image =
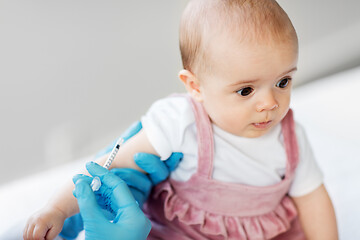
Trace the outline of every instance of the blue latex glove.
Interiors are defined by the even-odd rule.
[[[136,164],[148,174],[146,175],[138,171],[133,169],[119,168],[112,169],[111,171],[124,180],[128,185],[135,198],[141,207],[145,201],[146,201],[153,186],[165,180],[169,176],[170,172],[174,170],[177,166],[183,155],[182,153],[174,153],[165,161],[161,161],[160,158],[154,155],[146,153],[138,153],[134,155],[134,160]]]
[[[163,181],[169,176],[170,172],[174,170],[177,166],[183,155],[182,153],[175,152],[165,161],[161,161],[160,158],[154,155],[146,153],[138,153],[134,155],[134,160],[136,164],[148,174],[146,175],[136,170],[123,168],[119,169],[112,169],[111,171],[113,172],[125,181],[128,185],[135,198],[141,207],[148,197],[151,190],[153,186]],[[138,121],[131,125],[121,136],[125,142],[136,134],[142,129],[142,125],[140,121]],[[100,157],[111,152],[117,141],[116,139],[114,142],[103,150],[99,152],[96,156]],[[102,199],[98,199],[98,204],[103,205],[100,200]]]
[[[163,162],[155,155],[144,153],[137,153],[134,157],[135,163],[141,168],[150,174],[146,175],[136,170],[124,168],[122,169],[113,169],[110,171],[124,180],[129,186],[130,190],[141,208],[143,204],[147,199],[149,194],[153,186],[166,179],[171,171],[176,168],[183,155],[180,153],[173,153],[167,161]],[[78,236],[79,232],[83,230],[83,223],[80,213],[66,219],[62,230],[60,236],[66,239],[70,240],[74,239]],[[98,203],[103,209],[107,209],[106,204],[97,190],[96,197]]]
[[[138,153],[134,155],[134,162],[148,174],[146,175],[134,169],[112,169],[111,171],[124,180],[128,185],[134,197],[141,207],[146,200],[153,186],[164,180],[168,177],[170,172],[176,168],[183,155],[182,153],[173,153],[167,161],[161,161],[160,158],[154,155],[145,153]],[[75,215],[66,219],[60,236],[66,239],[75,239],[80,231],[83,230],[83,223],[80,214]],[[142,128],[141,122],[138,121],[131,125],[121,137],[126,141],[140,131]],[[113,143],[103,150],[99,152],[96,156],[99,157],[111,152],[117,140],[116,139]],[[98,204],[104,208],[107,208],[101,196],[96,193]]]
[[[86,167],[89,173],[93,176],[97,176],[101,179],[102,184],[99,190],[100,194],[106,199],[106,204],[108,207],[115,215],[113,222],[110,222],[103,214],[102,210],[98,204],[95,195],[90,186],[92,179],[91,177],[84,175],[76,175],[73,179],[75,186],[74,195],[78,201],[81,216],[83,220],[86,240],[92,240],[105,239],[109,240],[122,239],[131,239],[138,240],[146,239],[151,229],[151,224],[139,207],[125,182],[117,176],[106,169],[93,162],[89,162]]]

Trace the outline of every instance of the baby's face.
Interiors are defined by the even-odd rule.
[[[212,122],[224,130],[234,135],[251,138],[260,137],[268,132],[284,118],[289,109],[292,81],[294,75],[296,71],[298,54],[296,43],[269,43],[265,44],[255,43],[234,43],[225,39],[218,39],[217,44],[211,48],[212,59],[216,63],[210,74],[206,74],[200,81],[200,90],[202,97],[204,106],[208,113]]]

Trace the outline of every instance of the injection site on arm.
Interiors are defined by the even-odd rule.
[[[107,159],[103,166],[104,168],[109,169],[110,166],[114,160],[121,146],[124,142],[124,139],[120,137],[116,143],[110,154]],[[101,183],[100,178],[96,176],[92,181],[91,186],[91,187],[94,192],[99,190],[101,186]]]

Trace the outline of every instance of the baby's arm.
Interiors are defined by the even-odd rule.
[[[299,218],[307,239],[311,240],[316,239],[323,240],[321,239],[334,240],[338,239],[338,234],[335,214],[333,206],[328,194],[324,185],[322,185],[312,192],[304,196],[298,197],[292,197],[295,203],[299,213]]]
[[[133,156],[137,153],[142,152],[153,154],[158,156],[158,155],[150,143],[146,135],[143,129],[137,134],[128,140],[125,144],[121,146],[115,159],[109,169],[116,168],[131,168],[145,173],[143,169],[139,168],[133,160]],[[108,154],[96,160],[101,165],[103,165],[107,159]]]
[[[49,202],[47,206],[31,217],[28,221],[27,225],[24,230],[24,239],[45,239],[53,239],[60,233],[65,219],[79,212],[79,210],[76,199],[73,196],[72,191],[74,186],[70,179],[62,190],[58,192],[54,198]],[[137,166],[133,160],[133,155],[138,152],[144,152],[154,154],[156,154],[145,133],[142,129],[138,134],[131,138],[126,143],[122,145],[115,159],[110,168],[132,168],[144,172],[144,171]],[[104,164],[108,156],[108,155],[96,160],[100,165]],[[87,174],[85,169],[81,172]]]

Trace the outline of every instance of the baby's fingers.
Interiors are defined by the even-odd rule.
[[[34,231],[34,229],[36,225],[34,223],[33,217],[31,217],[28,221],[26,227],[24,229],[23,236],[24,240],[31,240],[35,238],[33,238],[34,236],[33,237]]]
[[[58,235],[61,231],[62,230],[62,226],[56,225],[54,226],[52,226],[48,231],[46,235],[46,240],[51,240],[55,239],[56,235],[57,237]]]
[[[41,239],[45,239],[45,237],[47,230],[46,226],[43,225],[38,223],[38,220],[35,221],[37,222],[32,221],[28,223],[24,230],[23,234],[23,238],[26,240],[30,240],[37,239],[35,240]]]
[[[33,234],[32,238],[29,239],[41,240],[46,238],[45,237],[48,229],[48,228],[45,223],[38,224],[40,223],[36,224],[33,230]]]
[[[27,221],[25,226],[23,230],[23,239],[26,240],[27,238],[27,232],[29,225],[28,221]]]
[[[26,240],[31,240],[33,235],[33,232],[35,225],[34,225],[28,221],[25,228],[24,227],[23,235],[23,239]]]

